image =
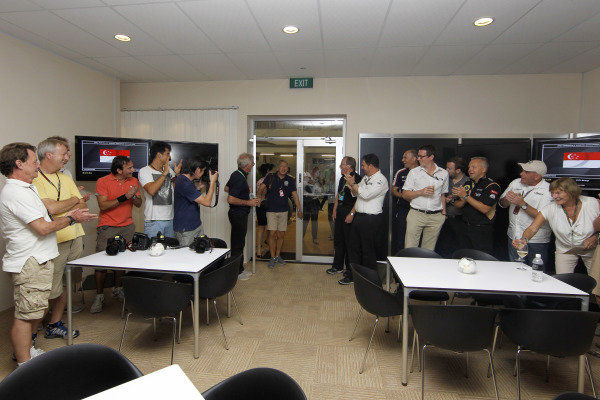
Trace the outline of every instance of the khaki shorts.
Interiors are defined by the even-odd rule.
[[[20,273],[11,273],[14,289],[14,301],[15,305],[14,318],[22,320],[34,320],[43,318],[45,312],[48,308],[48,301],[50,294],[52,284],[53,268],[53,260],[40,264],[36,261],[34,257],[30,257],[25,263]]]
[[[266,212],[267,222],[267,230],[274,231],[281,231],[285,232],[287,230],[288,212],[284,210],[284,212]]]
[[[54,265],[54,269],[50,299],[54,299],[60,296],[63,291],[63,287],[65,284],[63,279],[66,263],[80,257],[83,251],[83,239],[81,236],[71,240],[59,243],[58,245],[59,256],[53,260]]]

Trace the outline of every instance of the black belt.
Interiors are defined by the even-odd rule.
[[[434,211],[424,210],[419,209],[411,207],[411,209],[425,214],[435,214],[439,213],[443,211],[442,209]]]

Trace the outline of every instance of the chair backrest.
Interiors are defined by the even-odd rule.
[[[452,255],[452,259],[460,259],[464,257],[482,261],[498,261],[498,259],[491,255],[482,251],[474,249],[461,249],[455,251]]]
[[[468,306],[422,305],[410,305],[410,312],[414,326],[422,344],[429,344],[446,349],[456,351],[478,351],[490,346],[493,337],[495,320],[497,313],[496,309],[486,307]]]
[[[395,257],[404,257],[425,258],[441,258],[443,257],[432,250],[426,248],[414,247],[406,248],[399,251],[395,254]]]
[[[588,395],[575,392],[567,392],[560,394],[553,398],[552,400],[595,400],[596,398],[597,397],[590,396]]]
[[[560,357],[581,355],[586,353],[589,349],[593,340],[597,322],[600,318],[600,313],[564,310],[503,309],[500,312],[500,326],[504,333],[516,344],[538,353]]]
[[[134,276],[123,276],[122,279],[125,297],[126,307],[130,312],[151,318],[169,316],[173,316],[177,314],[188,305],[193,293],[193,287],[188,284]]]
[[[235,286],[237,282],[239,273],[239,266],[242,259],[241,253],[240,255],[226,259],[221,267],[206,274],[202,274],[199,279],[199,293],[201,298],[213,299],[224,295],[230,292]]]
[[[562,274],[557,274],[552,277],[566,283],[574,287],[587,293],[591,293],[595,287],[597,283],[595,279],[587,274],[577,273],[566,273]]]
[[[120,353],[113,349],[105,346],[94,344],[80,344],[71,346],[63,346],[32,359],[19,367],[4,379],[0,384],[0,399],[37,399],[47,398],[50,393],[57,398],[64,400],[79,399],[91,396],[139,377],[143,375],[136,366]]]
[[[278,370],[269,368],[255,368],[237,374],[219,383],[202,393],[205,400],[229,400],[233,399],[256,400],[277,400],[281,399],[290,400],[306,400],[307,398],[302,389],[295,380],[288,375]]]
[[[375,283],[370,279],[367,276],[372,274],[367,267],[355,264],[351,264],[351,268],[353,273],[354,289],[357,300],[363,309],[372,314],[380,317],[384,317],[402,314],[403,297],[395,295],[383,289],[380,284]]]

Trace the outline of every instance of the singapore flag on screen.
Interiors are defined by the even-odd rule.
[[[107,149],[106,149],[99,149],[100,162],[107,163],[111,163],[115,156],[123,156],[130,157],[130,150]]]
[[[563,156],[563,168],[600,168],[600,152],[565,152]]]

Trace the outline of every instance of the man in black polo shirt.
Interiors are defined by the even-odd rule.
[[[334,222],[334,260],[331,268],[326,271],[329,274],[335,274],[344,271],[345,278],[349,270],[348,247],[351,224],[346,222],[346,218],[350,213],[357,198],[353,196],[350,189],[346,184],[345,175],[354,176],[356,184],[361,181],[360,175],[356,174],[356,160],[351,157],[347,156],[342,159],[340,166],[342,176],[339,181],[336,200],[333,207],[332,218]]]
[[[280,255],[285,232],[287,230],[288,212],[288,198],[291,196],[296,207],[298,219],[302,219],[303,216],[297,192],[295,179],[287,174],[289,170],[288,163],[282,159],[278,164],[278,168],[277,173],[268,175],[263,181],[259,189],[260,197],[266,197],[267,203],[267,229],[269,232],[269,242],[271,258],[267,267],[274,268],[276,263],[282,264],[286,263]]]
[[[237,160],[238,169],[232,173],[226,185],[228,189],[228,202],[230,206],[228,217],[231,224],[231,256],[235,257],[243,252],[244,247],[248,221],[248,215],[251,207],[259,206],[259,198],[250,199],[250,190],[247,180],[247,176],[254,165],[254,159],[252,155],[247,153],[242,153]],[[240,267],[240,272],[239,279],[246,280],[250,277],[251,273],[243,268],[243,258]]]
[[[392,244],[392,256],[400,250],[404,248],[406,228],[406,219],[410,210],[410,202],[402,197],[402,190],[409,172],[413,169],[419,166],[417,157],[419,153],[414,149],[409,149],[403,153],[402,160],[404,167],[396,172],[391,189],[391,193],[393,197],[396,197],[396,203],[394,209],[394,215],[393,228],[396,233],[395,241]]]
[[[455,207],[463,210],[464,238],[466,247],[479,250],[492,255],[493,249],[493,222],[495,215],[497,201],[501,193],[501,189],[499,185],[491,179],[486,176],[489,165],[486,157],[473,157],[469,163],[468,172],[470,179],[464,186],[454,187],[451,194],[460,198],[453,203]]]

